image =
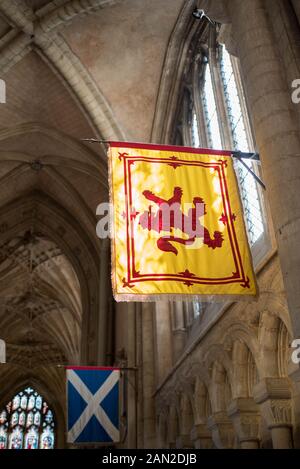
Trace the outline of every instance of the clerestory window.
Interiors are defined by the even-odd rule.
[[[255,153],[255,149],[246,102],[239,70],[238,60],[230,55],[224,45],[217,45],[217,58],[214,64],[209,63],[209,53],[202,62],[201,79],[197,84],[199,96],[193,99],[198,99],[201,104],[201,116],[197,115],[194,105],[184,107],[192,109],[192,115],[188,121],[191,126],[191,144],[195,147],[206,147],[214,149],[230,149],[250,153]],[[249,171],[240,163],[236,160],[235,165],[242,200],[250,245],[254,245],[264,233],[264,222],[261,189]],[[247,159],[246,163],[256,173],[259,169],[256,162]],[[201,121],[204,127],[200,133]],[[192,96],[188,92],[186,96]]]
[[[249,153],[255,153],[255,145],[244,91],[241,78],[238,59],[228,53],[225,46],[217,43],[213,51],[208,49],[200,54],[198,63],[194,62],[190,69],[190,78],[186,77],[187,89],[185,93],[182,108],[186,111],[178,115],[180,124],[177,128],[177,132],[182,132],[182,140],[184,145],[190,144],[194,147],[231,150]],[[260,240],[263,240],[265,232],[264,208],[262,190],[251,174],[237,159],[234,163],[243,204],[245,220],[250,245],[255,249]],[[208,304],[195,302],[193,306],[193,313],[195,318],[199,317],[199,311],[203,312]],[[246,160],[246,164],[259,176],[259,166],[257,162]],[[187,119],[187,109],[191,110]],[[187,135],[191,135],[188,143]],[[188,126],[189,132],[185,131]]]

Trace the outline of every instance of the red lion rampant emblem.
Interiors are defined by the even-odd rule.
[[[153,211],[153,207],[149,205],[149,210],[143,213],[138,220],[143,229],[160,233],[163,231],[170,231],[170,236],[163,236],[158,239],[157,246],[161,251],[173,253],[177,255],[178,251],[172,243],[178,243],[185,246],[192,245],[197,238],[203,238],[204,245],[212,249],[221,248],[224,240],[221,232],[215,231],[212,238],[207,228],[201,224],[200,217],[206,214],[206,205],[203,199],[199,197],[193,198],[193,207],[188,210],[188,216],[182,211],[181,206],[183,191],[180,187],[175,187],[173,191],[173,196],[169,199],[163,199],[152,192],[147,190],[143,192],[144,197],[148,200],[155,203],[158,207],[157,212]],[[180,229],[188,238],[182,238],[176,237],[171,234],[172,229]]]

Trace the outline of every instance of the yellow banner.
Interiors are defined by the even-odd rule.
[[[243,211],[237,181],[230,153],[188,148],[111,142],[109,150],[110,180],[110,193],[113,206],[112,227],[112,275],[113,291],[116,301],[150,301],[167,299],[176,300],[183,299],[192,300],[207,297],[240,299],[258,294],[244,222]]]

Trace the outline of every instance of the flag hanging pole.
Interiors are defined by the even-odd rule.
[[[265,190],[266,190],[266,186],[262,180],[257,175],[243,160],[245,159],[259,162],[260,161],[260,157],[259,153],[235,151],[232,152],[232,157],[237,159],[247,170],[253,177],[260,186]],[[86,138],[80,140],[86,142],[91,143],[99,143],[108,145],[109,141],[92,138]]]
[[[260,186],[265,190],[266,190],[266,186],[264,183],[250,167],[245,163],[244,159],[246,159],[254,161],[260,161],[260,157],[258,153],[250,153],[236,152],[232,152],[232,157],[237,159],[247,170],[253,177]]]
[[[249,152],[250,153],[238,151],[233,151],[232,153],[232,157],[236,158],[249,159],[255,161],[260,161],[260,157],[259,153]]]

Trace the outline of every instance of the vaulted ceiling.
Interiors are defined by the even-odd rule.
[[[150,141],[161,75],[169,40],[184,0],[56,0],[0,0],[0,78],[6,82],[7,103],[0,105],[0,336],[7,342],[8,365],[0,365],[0,382],[7,394],[22,380],[38,378],[58,392],[61,385],[59,364],[80,363],[82,343],[89,340],[89,333],[94,334],[92,308],[97,312],[99,272],[101,257],[101,242],[96,236],[96,206],[109,198],[105,144],[91,145],[82,139]]]

